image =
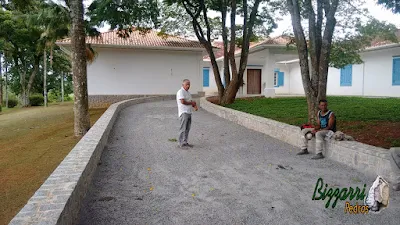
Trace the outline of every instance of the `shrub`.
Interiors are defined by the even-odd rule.
[[[8,100],[8,108],[13,108],[18,105],[18,100],[13,98],[9,99]],[[4,107],[6,104],[5,100],[3,103]]]
[[[60,97],[58,93],[53,91],[53,90],[49,92],[48,93],[48,102],[58,102],[60,99]]]
[[[44,99],[43,95],[39,94],[34,94],[29,97],[29,101],[31,106],[39,106],[44,104]]]
[[[65,95],[64,97],[64,101],[72,101],[73,99],[74,98],[70,95]]]

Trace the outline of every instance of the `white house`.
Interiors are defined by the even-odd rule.
[[[400,97],[400,44],[385,43],[377,43],[361,52],[361,57],[364,63],[356,65],[348,65],[341,69],[329,68],[327,87],[327,95],[364,96]],[[304,95],[304,92],[300,70],[299,61],[296,52],[286,50],[286,43],[284,38],[275,38],[250,46],[250,50],[248,66],[244,78],[245,85],[238,92],[239,96],[244,95],[260,94],[268,96],[279,95]],[[213,76],[211,65],[208,58],[205,58],[203,64],[203,85],[207,95],[215,94],[217,90]],[[218,58],[222,75],[223,68],[221,68],[223,57]],[[256,91],[253,87],[255,82],[257,85]],[[263,84],[260,91],[259,83]],[[236,59],[241,55],[239,51]],[[210,77],[209,82],[204,82],[207,81],[207,77]]]
[[[400,44],[385,44],[367,48],[360,54],[364,64],[348,65],[341,69],[329,68],[327,87],[327,95],[361,96],[394,97],[400,97]],[[275,89],[277,94],[303,95],[304,93],[300,72],[300,68],[297,60],[279,62],[280,66],[284,72],[284,77],[285,83]]]
[[[141,34],[137,31],[132,32],[128,38],[120,38],[115,30],[101,34],[99,38],[91,37],[86,38],[86,43],[91,45],[98,55],[94,62],[88,65],[88,86],[89,102],[92,107],[104,104],[107,104],[137,96],[148,95],[175,95],[177,91],[181,86],[182,80],[187,78],[191,80],[191,93],[196,95],[202,92],[202,59],[205,52],[203,46],[198,42],[171,36],[166,37],[158,36],[154,30],[146,34]],[[64,39],[56,43],[66,52],[70,52],[71,39]]]
[[[282,37],[269,39],[261,42],[251,44],[249,50],[249,54],[247,66],[243,77],[244,85],[238,90],[238,95],[258,95],[275,96],[275,84],[277,81],[276,76],[280,75],[275,71],[282,65],[276,64],[281,61],[291,60],[298,56],[294,50],[288,50],[286,43],[288,42],[288,38]],[[205,57],[203,60],[203,89],[207,95],[212,95],[217,93],[217,87],[216,85],[213,71],[209,57]],[[223,69],[223,47],[221,43],[214,43],[214,45],[219,46],[221,50],[216,53],[216,59],[220,72],[222,81],[224,84]],[[239,69],[240,57],[240,49],[236,48],[235,55],[237,67]]]

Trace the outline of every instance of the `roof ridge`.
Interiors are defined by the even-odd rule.
[[[86,43],[91,44],[109,46],[126,46],[149,47],[158,47],[187,48],[202,49],[205,47],[198,41],[194,40],[190,40],[186,38],[168,34],[160,35],[160,31],[153,29],[146,30],[142,33],[140,29],[132,28],[133,29],[127,28],[122,30],[116,29],[111,30],[102,32],[97,36],[86,36]],[[71,36],[57,41],[58,44],[71,44]]]

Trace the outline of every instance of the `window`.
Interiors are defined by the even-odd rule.
[[[209,68],[203,68],[203,87],[209,87]]]
[[[352,65],[348,65],[342,68],[341,67],[340,74],[340,86],[352,86]]]
[[[274,87],[279,87],[284,86],[284,72],[280,72],[279,69],[275,69],[274,74]]]
[[[278,86],[284,86],[284,72],[280,72],[279,70],[278,75]]]
[[[392,85],[400,85],[400,57],[395,57],[393,58],[392,73]]]

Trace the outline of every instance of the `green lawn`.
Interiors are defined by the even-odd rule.
[[[328,97],[328,108],[334,112],[335,112],[338,121],[385,121],[400,122],[400,99],[392,98],[381,99],[375,98],[345,97]],[[305,98],[297,97],[293,97],[291,98],[260,98],[238,99],[232,104],[227,106],[227,107],[276,120],[294,125],[299,125],[307,122],[307,102]]]
[[[7,109],[0,113],[0,202],[0,225],[7,224],[26,203],[34,193],[76,144],[80,138],[75,138],[73,134],[74,119],[73,110],[73,102],[66,102],[64,103],[52,103],[47,109],[42,106],[38,107],[18,108]],[[106,109],[90,109],[91,125],[98,119]]]
[[[338,123],[338,129],[346,132],[363,142],[378,146],[387,148],[399,145],[400,141],[400,99],[396,98],[372,98],[350,97],[328,97],[328,108],[333,111],[336,115]],[[301,97],[289,97],[287,98],[256,98],[238,99],[232,104],[226,106],[226,107],[256,115],[272,119],[297,126],[307,122],[307,103],[305,98]]]

